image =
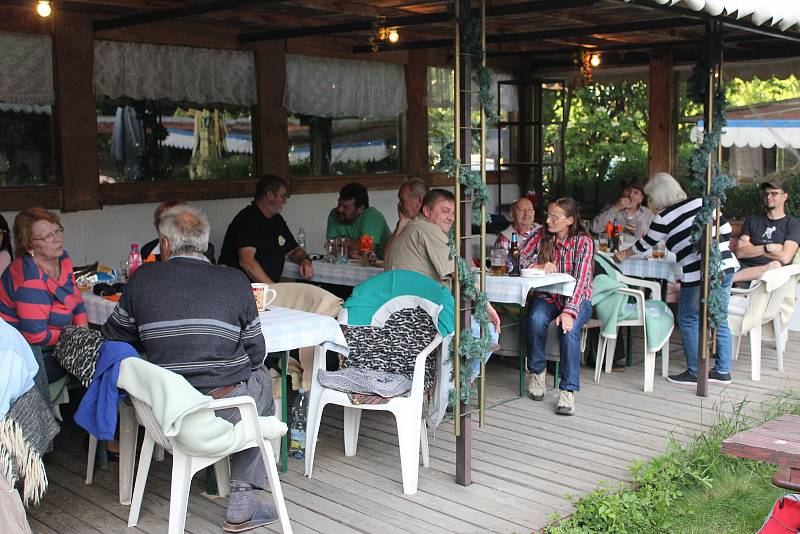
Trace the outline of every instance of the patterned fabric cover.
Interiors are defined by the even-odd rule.
[[[68,326],[63,328],[54,352],[54,357],[68,372],[76,377],[84,387],[88,387],[94,375],[101,345],[105,341],[99,331],[73,326]]]
[[[391,398],[403,395],[408,396],[412,386],[412,380],[404,375],[354,367],[348,367],[337,371],[328,371],[321,368],[318,372],[318,379],[321,385],[327,388],[350,393],[373,394],[386,398]]]
[[[404,309],[394,312],[385,322],[382,328],[370,326],[350,326],[344,334],[351,352],[343,361],[342,367],[352,367],[401,374],[412,380],[416,356],[435,338],[437,331],[436,326],[427,312],[418,307]],[[436,350],[427,357],[425,368],[425,379],[424,386],[426,390],[433,384],[436,367]]]

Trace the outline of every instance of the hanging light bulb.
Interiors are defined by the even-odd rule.
[[[399,40],[399,34],[397,30],[393,28],[389,30],[388,35],[388,41],[392,44],[396,44]]]
[[[590,55],[590,65],[593,67],[597,67],[600,65],[602,60],[601,55],[599,52],[597,52]]]
[[[38,15],[44,18],[48,17],[52,14],[52,9],[50,1],[44,0],[38,0],[36,7],[36,11]]]

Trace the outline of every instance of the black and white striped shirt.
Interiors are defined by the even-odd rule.
[[[675,254],[678,263],[682,269],[681,283],[687,286],[699,285],[701,278],[701,256],[695,249],[691,241],[692,226],[696,215],[702,204],[702,198],[683,200],[663,210],[654,218],[646,235],[634,244],[637,251],[644,252],[652,247],[660,241],[665,241],[667,248]],[[723,217],[721,221],[719,246],[722,257],[722,270],[727,273],[733,272],[738,269],[739,263],[730,250],[729,245],[730,236],[732,229],[729,223]],[[716,229],[712,226],[712,235],[716,236]]]

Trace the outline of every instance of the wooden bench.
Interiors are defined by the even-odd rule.
[[[772,483],[776,486],[795,491],[800,491],[800,416],[788,414],[751,429],[736,434],[724,440],[722,446],[722,454],[748,459],[759,460],[777,464],[781,467],[772,478]]]

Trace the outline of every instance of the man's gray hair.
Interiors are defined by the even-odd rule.
[[[652,176],[644,187],[644,192],[648,198],[648,205],[650,208],[660,210],[673,205],[686,199],[687,195],[677,180],[671,174],[664,172],[658,172]]]
[[[404,187],[408,188],[411,193],[416,197],[422,200],[425,196],[428,191],[428,187],[424,180],[417,178],[409,178],[402,183],[400,189]]]
[[[202,255],[207,251],[210,232],[210,226],[207,216],[200,210],[188,204],[180,204],[163,212],[158,229],[159,237],[168,239],[170,247],[170,255],[174,256],[181,255]]]

